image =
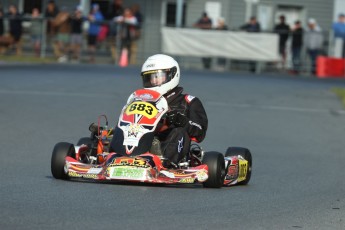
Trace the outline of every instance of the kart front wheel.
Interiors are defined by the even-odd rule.
[[[203,158],[202,162],[208,166],[208,178],[203,184],[204,187],[214,188],[218,188],[222,187],[224,183],[225,171],[225,163],[223,154],[222,154],[218,152],[206,152]]]
[[[238,185],[245,185],[249,183],[251,177],[252,167],[252,156],[250,151],[248,150],[250,149],[239,147],[229,147],[226,152],[225,157],[232,156],[236,156],[241,155],[244,159],[248,161],[247,169],[247,173],[246,178],[245,180],[238,183]]]
[[[69,179],[69,177],[65,171],[64,169],[65,165],[65,157],[68,156],[75,158],[75,150],[73,144],[68,143],[64,142],[61,142],[56,144],[54,148],[52,153],[51,164],[51,171],[54,178],[59,179]]]

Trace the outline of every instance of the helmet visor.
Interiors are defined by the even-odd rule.
[[[145,88],[149,88],[163,85],[172,79],[170,79],[169,70],[153,70],[151,71],[143,72],[142,75],[143,81],[143,85]]]

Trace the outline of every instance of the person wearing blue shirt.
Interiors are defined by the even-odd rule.
[[[102,21],[105,19],[99,9],[99,5],[97,4],[93,4],[92,7],[91,11],[88,17],[88,19],[90,23],[88,33],[88,43],[90,58],[90,62],[94,62],[94,56],[96,51],[97,37],[99,33]]]
[[[345,57],[345,14],[341,13],[338,17],[338,21],[333,23],[332,27],[334,32],[334,36],[335,38],[339,38],[343,39],[343,46],[342,53],[342,57]]]

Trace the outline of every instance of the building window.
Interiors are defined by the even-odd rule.
[[[166,14],[166,25],[169,26],[176,26],[176,16],[177,8],[176,3],[167,3]],[[182,19],[182,27],[185,26],[186,10],[186,5],[184,2],[183,6]]]

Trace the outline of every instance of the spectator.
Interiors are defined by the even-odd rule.
[[[291,46],[292,56],[292,60],[293,68],[292,73],[295,74],[299,74],[301,61],[300,57],[303,44],[303,29],[300,21],[296,21],[293,28],[292,29],[292,42]]]
[[[82,15],[82,10],[81,6],[77,6],[74,12],[71,16],[70,18],[71,28],[70,47],[72,52],[72,59],[79,60],[80,58],[80,51],[82,43],[82,26],[84,19]]]
[[[58,51],[58,48],[55,42],[55,36],[57,32],[56,31],[56,27],[53,27],[52,24],[53,21],[58,14],[59,13],[59,9],[58,8],[53,0],[50,0],[47,5],[44,16],[48,19],[47,22],[47,31],[46,29],[47,35],[47,44],[52,45],[52,46],[54,50],[54,54],[57,55]]]
[[[42,35],[42,19],[40,15],[40,12],[38,8],[34,8],[32,9],[31,22],[31,30],[30,28],[31,37],[36,57],[39,57],[40,55],[40,51]]]
[[[212,27],[212,21],[208,16],[206,12],[205,11],[202,15],[202,17],[194,24],[194,28],[195,27],[202,29],[211,29]]]
[[[111,20],[122,15],[123,15],[124,11],[123,2],[123,0],[113,0],[113,1],[110,5],[108,13],[106,17],[106,19]]]
[[[109,11],[106,18],[108,20],[110,20],[109,27],[109,31],[108,42],[110,45],[111,54],[112,58],[115,63],[117,62],[117,54],[116,45],[117,40],[116,37],[118,28],[118,24],[114,21],[114,19],[122,15],[123,15],[124,9],[122,0],[114,0],[111,4],[109,8]]]
[[[132,40],[130,62],[131,64],[135,64],[136,63],[137,55],[137,40],[140,38],[141,34],[142,25],[144,20],[143,14],[141,13],[139,4],[133,4],[131,8],[133,15],[136,17],[137,21],[137,25],[135,31],[135,37],[133,41]]]
[[[249,21],[249,22],[240,27],[240,29],[245,31],[248,32],[261,32],[261,27],[259,23],[258,24],[257,20],[255,16],[252,16]]]
[[[212,27],[212,21],[208,16],[206,12],[205,11],[202,15],[202,16],[193,26],[200,29],[211,29]],[[213,60],[209,57],[204,57],[202,58],[203,66],[206,69],[210,69],[211,66],[211,62]]]
[[[127,61],[128,60],[130,60],[132,53],[131,47],[133,42],[136,38],[136,31],[137,23],[138,25],[137,19],[133,14],[130,8],[125,8],[123,16],[116,17],[115,20],[116,22],[121,24],[121,38],[122,52],[124,51],[128,53]]]
[[[225,21],[224,18],[219,18],[217,22],[216,29],[217,30],[228,30],[228,28],[226,24],[225,25]],[[226,60],[225,58],[218,58],[217,61],[218,67],[217,65],[217,70],[222,71],[224,71],[225,70]]]
[[[142,13],[141,13],[139,4],[135,4],[133,5],[132,5],[131,9],[133,13],[133,14],[137,19],[138,24],[137,25],[138,28],[141,28],[144,21],[144,18]]]
[[[0,54],[4,54],[6,50],[6,48],[4,47],[8,46],[9,43],[5,40],[9,40],[7,39],[3,36],[4,34],[4,20],[3,22],[4,13],[2,8],[0,8]]]
[[[9,7],[9,11],[8,15],[9,19],[9,31],[13,41],[12,46],[12,47],[16,49],[16,53],[17,55],[21,55],[22,53],[21,46],[22,26],[22,16],[18,11],[18,7],[12,4]]]
[[[342,39],[342,45],[343,43],[342,52],[342,56],[344,59],[345,55],[345,14],[341,13],[338,17],[338,21],[334,23],[333,23],[332,27],[334,32],[334,37],[337,39]]]
[[[317,66],[316,65],[316,59],[322,49],[323,43],[323,35],[321,29],[314,18],[310,18],[308,21],[308,26],[307,30],[305,34],[304,41],[306,49],[311,61],[311,74],[315,75]]]
[[[3,19],[4,13],[2,8],[0,8],[0,36],[3,36],[4,34],[4,23]]]
[[[52,24],[52,20],[58,15],[59,11],[58,7],[56,6],[55,1],[51,0],[50,0],[47,5],[45,12],[45,17],[48,18],[47,29],[47,33],[50,35],[55,34],[56,30],[55,32],[54,29],[51,24]]]
[[[275,26],[274,31],[276,33],[278,33],[279,37],[279,52],[281,56],[282,60],[282,66],[283,70],[285,68],[286,56],[286,43],[289,37],[290,28],[285,22],[285,17],[286,16],[282,15],[279,17],[280,23]]]
[[[91,63],[95,62],[95,56],[97,41],[97,37],[99,33],[101,25],[101,22],[105,19],[100,11],[99,6],[98,4],[93,4],[92,7],[90,14],[88,15],[88,19],[90,23],[88,33],[88,42],[89,56],[89,60]]]
[[[130,61],[128,61],[132,64],[134,64],[136,63],[138,50],[137,41],[140,37],[141,35],[141,31],[142,25],[144,21],[144,17],[142,13],[140,12],[140,8],[139,4],[136,4],[132,5],[130,9],[131,9],[132,13],[137,20],[137,24],[135,27],[134,39],[132,41],[131,50]]]
[[[257,20],[255,16],[252,16],[249,21],[249,22],[240,27],[240,29],[245,31],[248,32],[255,32],[253,33],[261,32],[261,27]],[[251,72],[255,72],[256,70],[256,64],[258,64],[254,61],[250,61],[248,62],[249,66]]]
[[[69,47],[71,27],[70,24],[70,15],[66,7],[63,7],[62,9],[55,18],[52,22],[53,29],[54,28],[56,28],[57,34],[56,39],[57,49],[56,56],[58,57],[58,61],[61,62],[65,62],[68,60],[67,56]]]

